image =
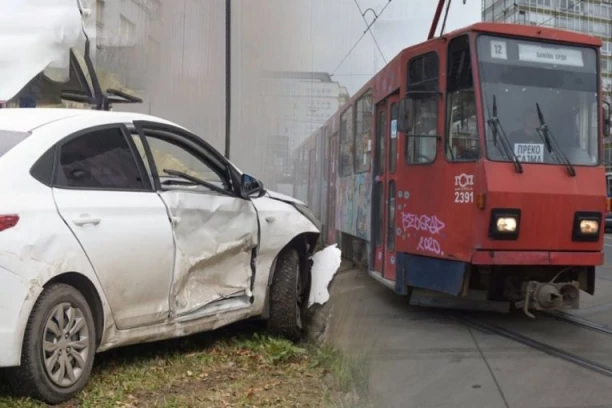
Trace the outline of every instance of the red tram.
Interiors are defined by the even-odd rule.
[[[372,277],[419,305],[505,311],[517,306],[533,317],[529,310],[577,308],[580,290],[594,294],[595,266],[603,264],[603,217],[609,209],[602,159],[602,136],[610,133],[610,108],[603,100],[599,71],[599,39],[581,34],[542,27],[508,24],[478,23],[403,50],[367,83],[316,132],[297,149],[294,196],[309,203],[322,222],[327,243],[338,243],[345,256],[357,262],[366,262]]]

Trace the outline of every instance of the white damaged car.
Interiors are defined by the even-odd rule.
[[[131,113],[60,109],[0,109],[0,187],[4,192],[0,207],[0,367],[8,368],[7,378],[17,391],[54,405],[74,397],[88,382],[96,352],[130,344],[167,339],[210,330],[253,316],[266,319],[270,329],[295,341],[302,335],[302,316],[310,288],[311,256],[320,234],[317,221],[300,201],[265,191],[260,181],[240,171],[200,137],[161,118]]]

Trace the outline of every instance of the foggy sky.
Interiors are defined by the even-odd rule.
[[[284,62],[270,62],[285,65],[286,69],[310,71],[322,71],[332,73],[362,34],[366,27],[354,0],[284,0],[285,15],[280,18],[291,19],[293,23],[284,34],[285,44],[277,48],[279,56],[285,57]],[[372,7],[380,16],[371,29],[387,62],[397,55],[402,49],[426,40],[437,4],[437,0],[392,0],[382,15],[380,12],[389,0],[357,0],[362,11]],[[368,32],[336,72],[333,78],[349,89],[351,95],[385,64],[370,34]],[[480,21],[481,2],[477,0],[467,0],[465,6],[461,0],[456,0],[451,4],[445,31],[446,32]],[[369,10],[365,16],[369,23],[374,18],[374,14]]]
[[[270,86],[261,81],[261,73],[268,70],[321,71],[331,73],[361,35],[366,26],[353,0],[232,0],[232,64],[231,159],[241,169],[263,179],[266,184],[272,174],[268,164],[272,161],[270,142],[276,132],[274,104],[263,102]],[[225,0],[163,0],[162,13],[155,21],[147,22],[144,15],[140,17],[142,29],[135,46],[122,49],[102,49],[99,54],[117,55],[107,68],[128,81],[125,85],[140,91],[145,101],[143,105],[116,105],[115,109],[145,112],[178,122],[223,152],[225,141]],[[390,61],[401,49],[425,40],[437,4],[436,0],[392,0],[372,28],[386,60]],[[352,94],[385,65],[368,32],[333,77]],[[454,0],[449,15],[447,31],[468,25],[480,19],[480,0],[469,0],[465,6],[461,0]],[[357,0],[362,10],[373,8],[378,15],[389,0]],[[117,36],[121,30],[115,26],[106,28],[106,36]],[[125,6],[130,2],[119,0],[107,0],[106,5]],[[151,38],[157,38],[159,50],[149,44]],[[369,12],[365,17],[371,22],[374,14]]]

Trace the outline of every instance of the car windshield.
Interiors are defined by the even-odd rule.
[[[598,128],[598,108],[597,53],[591,48],[562,45],[481,35],[478,39],[479,65],[485,120],[498,118],[498,125],[506,134],[515,154],[520,161],[554,164],[562,164],[564,155],[572,165],[597,165],[599,161]],[[502,161],[512,160],[504,151],[494,129],[487,125],[486,134],[487,157],[491,160]],[[543,121],[547,125],[548,133],[541,125]],[[497,115],[492,111],[495,104]]]
[[[22,141],[29,136],[29,133],[25,132],[6,130],[0,129],[0,156],[2,156]]]

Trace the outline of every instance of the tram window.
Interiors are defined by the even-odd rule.
[[[349,106],[342,114],[340,118],[340,139],[339,176],[343,177],[351,175],[353,171],[353,156],[352,152],[354,147],[353,142],[354,142],[353,135],[353,107]]]
[[[435,51],[415,58],[409,62],[408,73],[408,97],[412,99],[412,112],[408,112],[412,117],[412,129],[406,132],[405,159],[408,164],[424,164],[433,162],[436,158],[438,113],[439,67],[439,60]]]
[[[477,125],[477,115],[475,91],[474,91],[469,41],[467,35],[452,40],[449,45],[448,55],[447,86],[447,135],[445,145],[446,158],[451,161],[465,161],[478,160],[480,156],[480,146]]]
[[[420,96],[414,100],[414,106],[412,114],[414,118],[412,129],[406,133],[405,156],[407,164],[424,164],[433,162],[436,157],[437,127],[438,109],[438,95],[432,94],[424,97]]]
[[[397,103],[393,103],[391,106],[391,122],[390,131],[389,154],[389,172],[394,173],[396,168],[397,148],[397,128],[398,110]]]
[[[355,140],[354,145],[354,167],[355,173],[362,173],[370,170],[371,152],[371,145],[372,123],[373,116],[372,101],[372,92],[370,89],[367,93],[357,100],[356,105],[356,113],[354,131],[354,136]]]

